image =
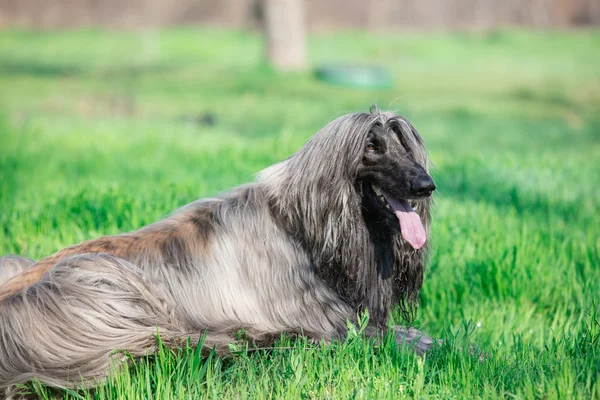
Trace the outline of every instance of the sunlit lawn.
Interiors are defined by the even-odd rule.
[[[93,30],[52,33],[0,31],[0,254],[11,253],[40,258],[73,243],[94,237],[131,230],[158,219],[187,202],[251,180],[257,171],[292,154],[321,126],[346,112],[367,110],[371,104],[401,112],[412,121],[429,145],[438,189],[430,259],[417,326],[446,342],[422,359],[397,349],[388,341],[379,346],[356,337],[326,348],[284,340],[276,350],[244,352],[228,359],[199,357],[194,346],[177,354],[163,349],[156,358],[133,364],[95,391],[72,392],[73,398],[169,399],[174,398],[443,398],[600,398],[600,262],[600,32],[580,31],[565,33],[503,31],[486,34],[385,34],[342,33],[312,36],[309,48],[313,65],[330,62],[384,65],[394,74],[395,87],[390,90],[365,91],[325,85],[309,73],[277,74],[264,65],[259,35],[228,31],[182,29],[151,33],[106,32]],[[29,387],[45,397],[60,394],[35,385]]]

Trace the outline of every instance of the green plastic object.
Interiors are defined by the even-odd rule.
[[[331,84],[359,88],[388,89],[393,87],[393,79],[389,71],[381,67],[371,66],[320,66],[315,71],[315,77],[320,80],[324,81]]]

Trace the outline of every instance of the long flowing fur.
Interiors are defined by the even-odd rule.
[[[107,375],[111,363],[123,359],[122,349],[136,357],[153,351],[158,332],[163,342],[172,347],[206,333],[206,346],[225,351],[239,329],[244,329],[248,338],[264,344],[283,333],[307,335],[317,341],[344,338],[348,321],[367,308],[370,313],[369,334],[376,335],[386,328],[391,309],[399,305],[404,316],[410,320],[422,282],[427,246],[416,251],[398,235],[384,235],[369,225],[361,205],[362,188],[355,180],[366,135],[375,125],[398,131],[405,146],[420,165],[427,169],[428,158],[423,142],[413,126],[401,116],[374,111],[343,116],[326,126],[292,157],[261,172],[255,182],[234,189],[218,197],[196,201],[163,220],[134,232],[89,241],[63,250],[29,267],[30,261],[0,258],[0,276],[7,280],[0,288],[0,389],[35,378],[59,388],[93,384]],[[415,331],[397,327],[398,340],[410,342],[421,352],[432,342]],[[428,233],[431,198],[412,201]],[[5,278],[16,273],[14,264],[24,271],[9,279]]]

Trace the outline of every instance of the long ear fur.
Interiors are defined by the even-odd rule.
[[[408,322],[412,321],[423,278],[423,270],[428,249],[428,244],[419,250],[415,250],[399,236],[393,238],[376,238],[368,229],[363,219],[360,201],[360,188],[356,186],[358,165],[362,157],[365,140],[369,131],[376,125],[396,131],[415,158],[424,168],[428,169],[428,155],[423,141],[412,124],[400,116],[375,110],[371,113],[360,113],[343,116],[330,123],[309,140],[301,150],[286,161],[268,168],[259,175],[259,181],[266,186],[276,213],[288,232],[306,245],[317,262],[317,274],[353,304],[358,313],[368,307],[373,324],[381,326],[386,325],[390,308],[399,303],[402,315]],[[429,237],[431,198],[416,201],[415,209],[420,216]],[[394,254],[389,257],[377,257],[377,245],[391,247]],[[387,270],[393,271],[394,279],[388,279],[380,273]]]

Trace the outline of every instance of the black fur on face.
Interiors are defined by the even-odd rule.
[[[416,161],[408,146],[403,140],[402,131],[396,126],[375,124],[366,137],[363,155],[357,178],[362,194],[364,211],[373,219],[380,223],[384,223],[398,233],[400,229],[397,218],[390,205],[382,194],[383,191],[389,196],[399,200],[414,200],[429,197],[436,187],[430,175],[426,172],[425,168]]]

